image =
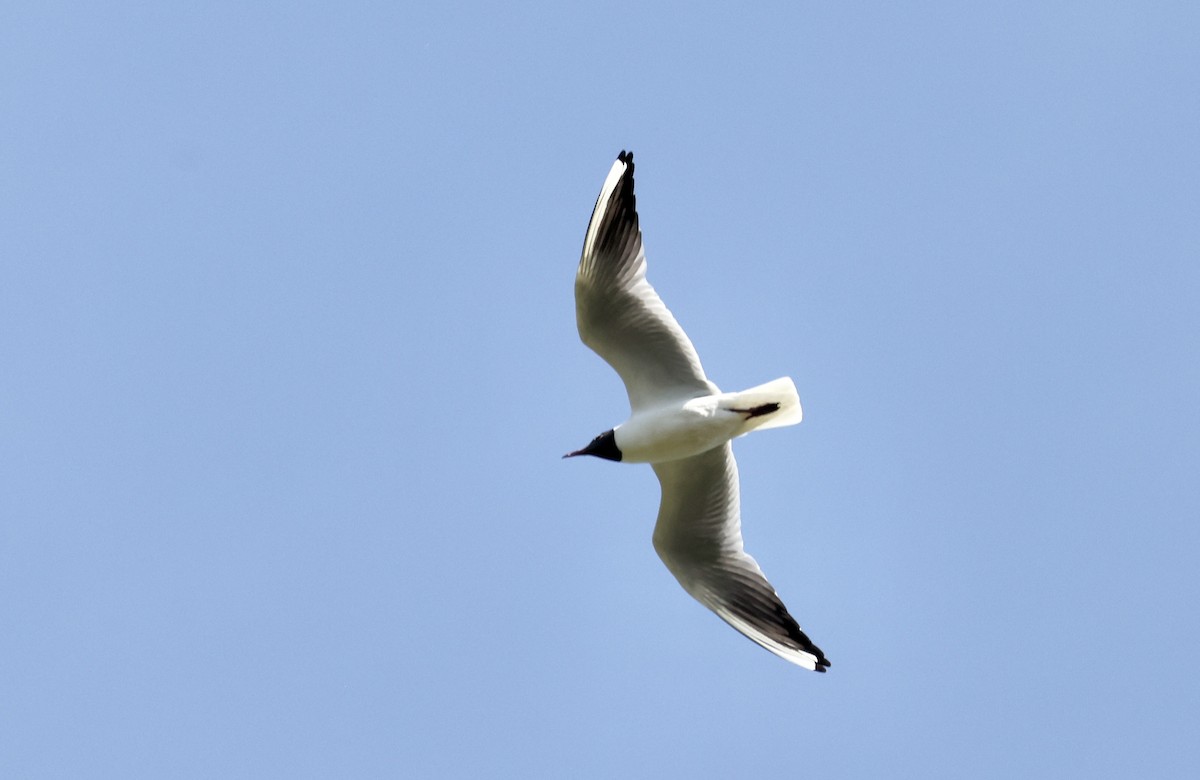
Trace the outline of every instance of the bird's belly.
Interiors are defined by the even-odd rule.
[[[690,457],[723,444],[735,436],[740,424],[740,416],[718,408],[713,396],[688,402],[680,407],[652,410],[635,415],[615,429],[616,442],[624,462],[662,462]]]

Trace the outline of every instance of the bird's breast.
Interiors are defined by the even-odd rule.
[[[681,459],[707,451],[728,441],[737,433],[741,421],[739,416],[719,408],[716,396],[706,396],[674,405],[664,406],[636,413],[628,420],[615,428],[615,438],[624,462],[640,462],[653,463]]]

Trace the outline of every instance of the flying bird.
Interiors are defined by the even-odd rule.
[[[730,440],[754,430],[793,425],[802,421],[802,408],[792,379],[784,377],[740,392],[723,393],[707,378],[691,341],[646,278],[646,265],[635,199],[633,153],[622,151],[606,176],[587,228],[575,283],[577,326],[582,341],[615,369],[625,384],[631,408],[630,418],[563,457],[586,455],[627,463],[650,463],[661,484],[661,502],[653,536],[654,549],[688,594],[754,642],[788,662],[822,673],[831,663],[801,629],[755,561],[744,549],[740,528],[739,478]]]

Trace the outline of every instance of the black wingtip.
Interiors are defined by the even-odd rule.
[[[619,154],[617,160],[629,166],[630,171],[628,172],[632,173],[633,165],[633,152],[631,151],[622,150]]]

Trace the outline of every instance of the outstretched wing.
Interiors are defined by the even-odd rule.
[[[653,405],[659,400],[696,397],[717,391],[707,380],[693,345],[645,277],[646,267],[634,193],[633,154],[622,151],[614,163],[604,183],[588,226],[575,284],[578,328],[582,341],[611,365],[623,379],[633,411]]]
[[[654,535],[654,546],[664,563],[688,593],[748,638],[777,655],[807,669],[824,672],[830,663],[821,651],[798,626],[752,557],[744,552],[740,526],[739,487],[737,468],[730,443],[686,459],[652,464],[662,486],[662,498]]]

